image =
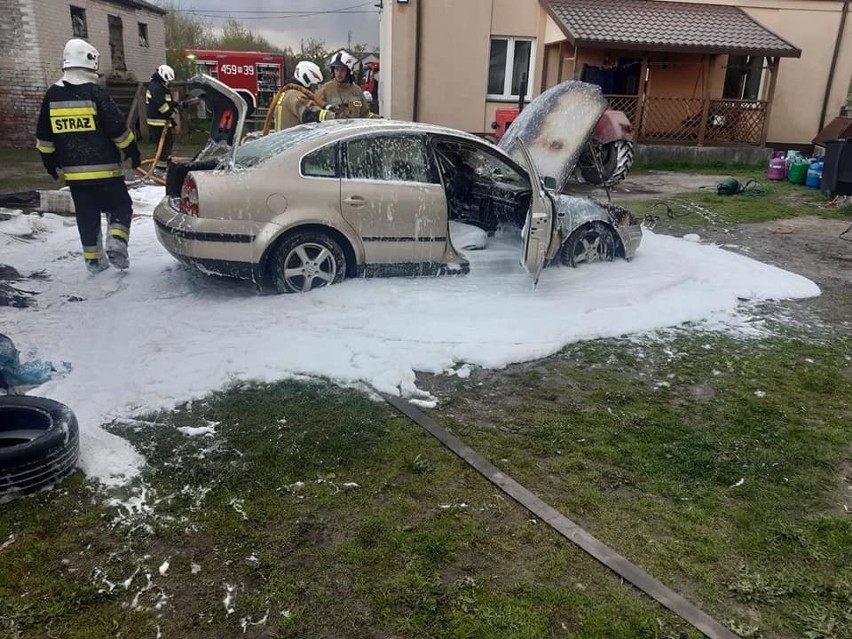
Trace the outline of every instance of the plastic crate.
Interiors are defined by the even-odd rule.
[[[60,214],[75,214],[75,209],[70,190],[66,189],[59,190],[39,191],[40,201],[39,211]]]

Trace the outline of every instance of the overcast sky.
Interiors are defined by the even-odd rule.
[[[299,50],[301,40],[315,39],[324,41],[328,49],[344,48],[350,44],[367,44],[371,49],[379,46],[379,19],[378,0],[182,0],[180,6],[186,9],[192,9],[199,15],[211,20],[215,26],[221,25],[224,20],[231,17],[242,23],[244,27],[261,35],[278,48],[291,47],[295,52]]]

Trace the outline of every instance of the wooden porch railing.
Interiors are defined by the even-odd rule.
[[[690,145],[749,145],[760,146],[765,142],[762,138],[766,118],[768,102],[758,100],[735,100],[688,98],[647,97],[641,106],[637,96],[607,95],[610,108],[623,111],[634,125],[636,139],[641,142],[672,143]]]

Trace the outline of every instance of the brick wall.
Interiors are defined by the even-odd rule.
[[[125,7],[105,0],[0,0],[0,49],[15,54],[0,56],[0,91],[3,107],[0,111],[0,147],[26,147],[35,145],[34,131],[42,97],[48,86],[61,77],[61,58],[65,42],[73,37],[70,6],[85,9],[89,42],[101,52],[100,72],[108,76],[113,72],[110,54],[108,15],[121,17],[127,76],[143,81],[148,79],[157,66],[165,62],[165,37],[163,16],[157,13]],[[148,30],[148,47],[141,46],[138,36],[138,23],[146,23]]]

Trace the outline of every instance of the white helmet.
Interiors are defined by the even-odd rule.
[[[294,76],[298,82],[306,88],[310,88],[311,85],[323,83],[323,78],[322,73],[318,65],[309,61],[301,61],[295,66]]]
[[[173,81],[175,77],[175,73],[173,68],[169,65],[163,64],[158,67],[157,73],[162,80],[166,83]]]
[[[342,66],[347,68],[351,72],[353,72],[356,59],[345,50],[341,50],[334,54],[329,65],[332,69],[336,66]]]
[[[62,69],[79,68],[97,71],[99,67],[99,53],[96,48],[84,40],[80,39],[71,39],[66,44],[63,53],[63,60]]]
[[[367,103],[368,101],[368,103],[373,101],[373,97],[370,91],[368,90],[364,90],[363,93],[364,98]]]

